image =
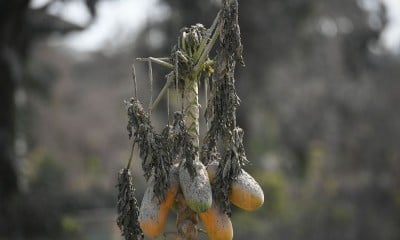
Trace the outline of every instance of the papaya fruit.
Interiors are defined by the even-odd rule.
[[[264,195],[263,191],[260,186],[254,178],[248,173],[242,169],[240,174],[239,174],[237,179],[233,182],[231,187],[231,191],[228,197],[231,203],[240,208],[248,211],[252,211],[258,208],[263,205],[264,201]],[[219,162],[212,162],[207,166],[207,170],[211,184],[213,183],[217,170]]]
[[[146,190],[144,194],[140,209],[139,216],[139,220],[140,226],[144,234],[151,238],[158,236],[164,228],[167,218],[169,210],[173,204],[177,193],[179,188],[178,176],[177,175],[177,170],[175,171],[171,171],[170,180],[170,186],[167,190],[165,196],[165,200],[161,201],[155,196],[154,191],[154,181],[150,179],[150,184]]]
[[[232,223],[229,216],[222,211],[214,201],[211,207],[205,212],[199,213],[200,218],[206,230],[210,240],[229,240],[233,239],[233,230]]]
[[[210,208],[212,203],[212,192],[206,168],[200,161],[196,160],[194,162],[194,166],[196,175],[192,178],[188,170],[184,166],[184,160],[181,164],[179,171],[179,175],[180,185],[181,189],[187,204],[192,210],[198,213],[203,212]]]

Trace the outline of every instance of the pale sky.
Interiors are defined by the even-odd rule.
[[[68,34],[67,37],[56,37],[51,40],[51,43],[57,45],[64,45],[72,48],[76,50],[87,51],[94,51],[109,47],[111,48],[128,39],[147,21],[155,15],[159,21],[166,16],[167,10],[159,5],[157,0],[112,0],[108,1],[100,1],[97,6],[97,12],[98,16],[92,24],[85,31]],[[83,1],[69,1],[63,3],[61,2],[53,4],[49,10],[50,13],[61,16],[68,21],[83,25],[89,22],[90,16],[85,7]],[[33,0],[32,6],[37,7],[41,6],[50,0]]]
[[[168,15],[168,10],[160,6],[157,0],[111,0],[109,1],[100,1],[98,5],[98,16],[95,21],[89,28],[82,32],[69,34],[66,38],[56,38],[52,40],[52,44],[63,45],[81,51],[95,51],[100,49],[111,48],[129,39],[144,23],[155,16],[160,20]],[[382,35],[382,44],[389,50],[399,49],[400,43],[400,0],[377,0],[386,3],[389,22]],[[61,16],[69,21],[84,25],[89,21],[89,15],[81,1],[67,1],[69,2],[53,4],[50,10],[51,13]],[[33,0],[32,6],[39,7],[50,0]],[[368,3],[372,3],[375,1],[367,0],[360,0]]]
[[[386,4],[388,17],[390,21],[382,34],[382,40],[387,48],[390,50],[395,50],[399,51],[400,43],[400,0],[380,0],[382,1]]]

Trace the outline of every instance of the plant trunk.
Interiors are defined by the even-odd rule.
[[[198,80],[196,76],[192,76],[192,78],[185,79],[184,98],[184,116],[185,124],[192,141],[193,145],[197,148],[199,147],[199,115],[198,92]],[[197,229],[198,217],[197,213],[190,209],[184,200],[178,200],[179,209],[177,219],[177,225],[178,235],[177,240],[197,240],[198,231]],[[199,152],[200,151],[196,150],[196,154],[195,161],[199,161]],[[183,199],[183,196],[181,195],[177,199]]]
[[[193,76],[192,79],[186,79],[185,83],[184,96],[184,102],[185,112],[184,114],[186,127],[192,139],[193,144],[197,149],[199,146],[199,115],[198,92],[198,80],[196,76]],[[199,158],[199,154],[197,150],[196,162]]]

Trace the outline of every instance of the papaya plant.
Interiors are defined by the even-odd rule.
[[[127,129],[133,144],[127,167],[120,171],[118,181],[118,217],[117,222],[126,240],[143,239],[144,235],[154,238],[162,234],[167,238],[196,240],[201,229],[197,227],[200,218],[210,239],[215,240],[233,239],[233,229],[231,221],[231,203],[245,210],[255,210],[263,204],[264,196],[260,185],[242,167],[248,163],[243,144],[243,130],[237,126],[236,113],[240,101],[236,91],[234,74],[236,63],[243,65],[242,46],[238,21],[238,0],[223,0],[222,6],[211,27],[207,29],[201,24],[183,28],[168,58],[138,58],[138,60],[147,62],[149,66],[149,77],[152,82],[152,63],[158,64],[169,69],[165,85],[153,103],[152,97],[148,111],[136,97],[136,78],[134,73],[135,96],[127,101],[128,119]],[[165,94],[169,105],[169,93],[170,89],[175,90],[182,106],[182,110],[174,113],[172,124],[168,124],[159,134],[151,124],[151,114]],[[148,185],[139,208],[129,169],[132,160],[133,150],[136,144],[142,161],[142,166]],[[204,114],[207,132],[200,142],[199,125],[200,112],[199,103],[199,88],[200,84],[204,85],[207,105]],[[169,210],[173,205],[176,210],[176,232],[163,232]],[[215,56],[211,57],[211,51],[215,47]]]

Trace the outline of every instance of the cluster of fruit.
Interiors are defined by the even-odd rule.
[[[144,234],[152,238],[157,237],[163,230],[166,223],[168,212],[175,203],[178,192],[182,193],[187,204],[192,210],[198,214],[210,239],[213,240],[229,240],[233,238],[233,230],[230,218],[223,210],[216,201],[213,201],[212,192],[212,188],[219,163],[215,161],[210,163],[205,167],[198,159],[194,164],[196,171],[196,175],[192,178],[182,163],[179,165],[174,165],[170,174],[170,187],[166,192],[166,196],[164,200],[159,200],[154,194],[154,180],[149,180],[150,184],[146,190],[140,207],[139,220],[140,226]],[[238,177],[232,184],[229,200],[232,204],[244,210],[251,211],[260,207],[264,201],[264,195],[260,186],[252,176],[242,169]]]

